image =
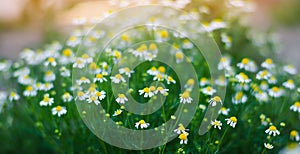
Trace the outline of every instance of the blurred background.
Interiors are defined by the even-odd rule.
[[[42,47],[43,44],[52,42],[54,40],[64,41],[72,29],[72,19],[79,17],[101,17],[106,13],[113,9],[108,0],[25,0],[0,0],[0,58],[4,58],[15,59],[21,50],[27,47],[35,49]],[[300,0],[256,0],[257,5],[257,9],[248,20],[251,24],[251,26],[261,32],[265,32],[270,30],[277,31],[282,44],[279,55],[283,60],[296,66],[300,69],[300,61],[298,58],[300,54],[299,44],[300,40]]]

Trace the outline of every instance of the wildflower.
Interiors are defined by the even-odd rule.
[[[234,117],[231,117],[224,120],[227,121],[227,124],[234,128],[235,128],[235,127],[237,123],[237,118],[233,116]]]
[[[140,125],[140,127],[141,129],[146,128],[150,126],[150,124],[145,122],[144,120],[141,120],[135,123],[135,127],[138,129]]]
[[[201,87],[205,86],[209,84],[209,80],[206,78],[204,77],[200,79],[200,85]]]
[[[113,116],[117,116],[121,114],[122,112],[122,110],[121,109],[117,109],[114,113]]]
[[[59,118],[62,114],[63,115],[67,113],[66,107],[62,106],[59,106],[52,108],[52,114],[54,115],[58,115]]]
[[[44,79],[46,82],[50,82],[55,80],[56,78],[55,74],[51,71],[47,71],[45,74]]]
[[[85,63],[86,64],[82,58],[77,58],[75,61],[74,65],[73,63],[73,68],[77,68],[81,69],[85,67]]]
[[[179,51],[175,53],[176,63],[179,63],[183,61],[184,59],[184,54],[180,51]]]
[[[195,80],[191,78],[190,78],[184,86],[184,88],[189,89],[187,90],[191,91],[195,83]]]
[[[245,69],[246,71],[255,72],[257,71],[257,67],[255,63],[251,60],[247,58],[243,58],[245,59],[242,59],[242,61],[236,65],[241,69]]]
[[[160,93],[164,95],[164,94],[168,94],[166,93],[170,90],[169,89],[165,89],[165,88],[158,86],[160,87],[157,87],[154,93],[156,94]]]
[[[276,84],[277,82],[277,80],[275,76],[272,76],[268,81],[269,84]]]
[[[168,76],[166,82],[167,80],[167,84],[171,84],[171,83],[175,84],[177,82],[170,76]]]
[[[44,64],[46,66],[50,65],[49,64],[54,67],[57,65],[56,60],[55,62],[55,58],[51,57],[50,56]]]
[[[12,101],[16,101],[20,99],[20,96],[15,92],[11,92],[9,96],[9,100],[12,102]]]
[[[80,39],[75,36],[71,36],[67,41],[66,44],[71,47],[74,47],[80,44],[81,40],[80,42]]]
[[[291,140],[300,141],[300,137],[298,132],[296,130],[292,130],[290,133],[290,138]]]
[[[222,104],[222,101],[220,97],[218,96],[217,96],[213,97],[213,98],[209,100],[209,102],[212,106],[216,106],[218,102],[219,103]]]
[[[167,41],[169,37],[169,34],[167,30],[160,30],[162,31],[158,31],[158,33],[157,38],[158,36],[157,40],[160,42]]]
[[[59,60],[60,63],[64,65],[68,64],[72,62],[73,62],[74,58],[73,53],[71,49],[67,48],[68,49],[64,49],[62,52],[62,54]]]
[[[254,96],[255,96],[258,101],[263,102],[267,102],[269,98],[268,99],[268,94],[266,92],[259,90],[261,91],[258,91],[257,94],[256,92]]]
[[[47,82],[43,85],[41,90],[47,91],[53,88],[54,87],[53,83]]]
[[[227,49],[231,48],[232,44],[232,38],[224,33],[222,33],[221,36],[221,41],[225,44],[225,48]]]
[[[184,132],[180,134],[178,138],[180,139],[180,144],[187,144],[188,141],[187,136],[190,134],[186,132]]]
[[[125,74],[126,75],[130,78],[132,73],[134,73],[134,72],[132,69],[131,71],[129,67],[125,67],[120,69],[119,70],[120,75],[121,74]]]
[[[27,86],[24,92],[23,93],[24,96],[31,96],[32,97],[37,95],[37,92],[35,88],[31,86]]]
[[[287,65],[283,67],[283,70],[291,75],[295,75],[297,72],[296,68],[292,65]]]
[[[293,88],[294,90],[295,86],[294,81],[290,79],[290,80],[287,81],[283,83],[283,86],[287,88],[292,90]]]
[[[80,85],[85,84],[89,84],[90,82],[90,80],[89,79],[85,77],[81,77],[80,79],[76,81],[76,84],[80,86]]]
[[[164,79],[164,75],[158,74],[157,73],[153,79],[155,81],[163,81]]]
[[[85,100],[86,96],[84,92],[80,91],[79,92],[78,90],[77,95],[75,99],[76,101],[77,99],[81,101]]]
[[[145,89],[139,90],[139,95],[143,95],[144,93],[144,97],[151,97],[155,94],[150,90],[151,89],[147,87],[143,88]]]
[[[71,73],[70,70],[69,70],[65,67],[61,67],[60,70],[60,75],[64,77],[70,77]]]
[[[180,123],[178,126],[178,128],[173,131],[178,134],[179,134],[189,131],[189,130],[184,127],[183,124]]]
[[[202,104],[200,104],[199,107],[202,111],[203,113],[206,109],[206,106]]]
[[[219,86],[226,86],[227,84],[226,78],[223,76],[219,76],[219,78],[215,80],[215,84]]]
[[[218,128],[220,131],[221,129],[222,124],[221,121],[215,120],[210,122],[212,123],[211,124],[214,128]]]
[[[95,93],[95,97],[96,96],[101,100],[103,100],[106,96],[106,92],[102,90],[103,91],[98,91]]]
[[[35,81],[30,77],[28,76],[30,75],[22,75],[18,77],[18,83],[22,84],[23,85],[29,85],[33,83]]]
[[[265,60],[261,65],[263,67],[267,69],[271,69],[275,67],[275,64],[274,64],[272,59],[269,58]]]
[[[222,69],[228,70],[226,68],[230,67],[230,59],[227,57],[222,57],[220,60],[219,64],[218,65],[218,69],[220,70],[224,70]]]
[[[94,83],[98,81],[101,83],[105,81],[106,83],[107,80],[104,76],[103,74],[96,74],[96,76],[93,81]]]
[[[272,78],[272,74],[267,71],[268,70],[265,70],[258,72],[256,76],[256,79],[261,80],[263,79],[268,80],[271,76]]]
[[[216,19],[214,20],[210,23],[204,23],[203,25],[205,29],[207,32],[211,32],[215,30],[221,29],[226,27],[226,23],[224,22],[220,19]]]
[[[148,49],[147,45],[145,44],[143,44],[135,50],[132,51],[132,53],[134,56],[143,58],[146,53]]]
[[[232,100],[234,104],[236,104],[245,103],[247,100],[248,99],[246,95],[242,92],[237,92],[239,93],[236,93]]]
[[[118,98],[116,99],[117,103],[123,104],[127,101],[128,101],[127,97],[123,94],[118,94]]]
[[[265,132],[266,133],[269,135],[272,135],[273,133],[273,136],[280,135],[280,133],[275,126],[271,125]]]
[[[260,85],[260,88],[263,90],[267,90],[269,87],[268,83],[264,81],[262,81]]]
[[[148,74],[151,75],[156,75],[158,73],[157,68],[153,66],[154,67],[152,67],[148,70],[147,71]]]
[[[268,143],[264,143],[265,148],[269,149],[270,150],[274,148],[272,144]]]
[[[50,94],[45,94],[43,99],[40,103],[40,106],[49,106],[47,105],[51,106],[54,102],[54,98],[50,98],[49,95]]]
[[[181,94],[180,95],[180,103],[184,103],[182,104],[188,103],[192,103],[193,99],[190,97],[190,93],[187,91],[186,91]]]
[[[216,90],[209,86],[207,87],[202,89],[201,92],[206,95],[213,95],[216,91]]]
[[[292,111],[300,113],[300,102],[296,102],[290,107],[290,111],[291,109]]]
[[[193,44],[187,39],[184,39],[183,41],[182,48],[185,49],[189,49],[193,48]]]
[[[252,80],[250,79],[249,78],[245,73],[241,73],[235,76],[238,80],[238,82],[243,83],[248,83]]]
[[[272,98],[273,97],[277,98],[282,96],[283,94],[283,90],[275,86],[269,90],[269,94]]]
[[[71,96],[70,93],[66,92],[65,92],[62,97],[63,101],[66,102],[71,102],[73,98],[72,94]]]
[[[111,78],[112,82],[117,84],[121,82],[126,82],[126,81],[121,74],[117,74],[114,76],[109,77]]]
[[[227,116],[230,110],[229,108],[223,107],[219,110],[219,112],[217,113],[222,114]]]
[[[87,100],[88,103],[95,103],[96,105],[100,104],[100,100],[99,102],[97,95],[94,95],[90,96]]]

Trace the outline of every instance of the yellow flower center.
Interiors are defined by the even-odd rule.
[[[89,55],[88,54],[84,54],[81,56],[84,60],[85,59],[89,58]]]
[[[151,86],[150,89],[150,91],[155,91],[157,89],[153,86]]]
[[[48,62],[52,63],[56,61],[55,60],[53,57],[49,57],[51,58],[48,58]]]
[[[194,79],[189,79],[187,82],[188,85],[194,85],[195,82]]]
[[[178,130],[182,131],[186,129],[185,128],[182,124],[179,124]]]
[[[11,92],[10,95],[11,97],[15,97],[16,95],[16,93],[15,92]]]
[[[123,94],[119,94],[118,97],[122,99],[126,98],[125,97],[125,95]]]
[[[186,133],[181,133],[183,134],[180,134],[178,138],[182,140],[186,140],[187,138],[187,137]]]
[[[158,69],[159,72],[164,73],[165,73],[166,69],[164,68],[166,67],[160,66]]]
[[[187,91],[185,91],[182,95],[181,97],[184,98],[189,98],[190,97],[190,93]]]
[[[157,90],[159,91],[163,90],[163,87],[158,87]]]
[[[116,115],[120,115],[122,111],[123,110],[117,110],[116,113]]]
[[[128,41],[129,39],[130,38],[126,35],[122,35],[121,38],[123,41]]]
[[[221,58],[220,62],[221,61],[223,63],[227,61],[227,58],[223,58],[225,57]]]
[[[265,63],[266,62],[268,64],[273,64],[273,60],[271,59],[266,59]]]
[[[49,71],[47,71],[46,74],[46,76],[49,76],[53,74],[53,72]]]
[[[294,81],[290,79],[290,80],[287,81],[287,83],[292,84],[294,84]]]
[[[235,97],[236,100],[241,100],[243,96],[243,92],[241,92],[237,93],[237,95]]]
[[[115,77],[115,78],[120,79],[123,77],[119,74],[118,73]]]
[[[83,62],[83,61],[79,59],[77,60],[76,61],[77,64],[82,64]]]
[[[296,102],[294,105],[297,107],[300,107],[300,102]]]
[[[295,137],[298,135],[298,132],[294,130],[290,132],[290,136]]]
[[[62,109],[62,107],[61,106],[57,106],[56,109],[56,111],[61,111]]]
[[[181,52],[176,52],[175,57],[178,59],[183,59],[183,53]]]
[[[217,102],[221,102],[221,98],[219,96],[215,96],[213,99],[213,101]],[[226,111],[226,108],[225,109]]]
[[[121,56],[122,56],[120,52],[116,51],[115,50],[114,55],[117,59],[121,58]]]
[[[31,86],[29,86],[25,88],[27,89],[25,90],[29,91],[33,91],[33,87]]]
[[[158,79],[162,79],[163,78],[162,75],[158,74],[156,76]]]
[[[150,43],[149,49],[153,51],[156,50],[157,50],[157,48],[156,44],[152,43],[151,45]]]
[[[94,94],[98,97],[102,95],[102,93],[100,92],[96,92],[96,94]]]
[[[270,125],[269,130],[274,131],[278,130],[277,129],[275,126],[271,126]]]
[[[73,52],[69,49],[65,49],[64,51],[63,49],[63,55],[67,57],[70,57],[72,53]]]
[[[248,64],[249,63],[249,59],[248,58],[244,58],[243,60],[242,58],[242,64]]]
[[[140,119],[139,124],[145,124],[147,123],[143,120],[141,120]]]
[[[243,73],[240,73],[241,78],[245,80],[249,79],[247,75]]]
[[[45,102],[49,102],[50,100],[50,98],[48,97],[44,97],[43,101]]]
[[[77,91],[77,96],[82,97],[80,96],[84,96],[84,92],[80,91],[78,93]]]
[[[95,62],[92,62],[89,66],[91,70],[93,70],[97,69],[98,66],[97,65]]]
[[[146,87],[147,88],[145,88],[142,90],[146,93],[149,93],[150,91],[150,89]]]
[[[278,87],[274,87],[271,89],[275,92],[279,92],[279,88]]]
[[[74,42],[75,41],[78,39],[74,36],[71,36],[70,39],[70,41]]]
[[[156,71],[157,69],[155,67],[151,67],[150,71],[151,70],[152,71]]]
[[[230,120],[231,121],[235,123],[237,123],[237,118],[235,117],[231,117]]]
[[[98,74],[97,73],[96,78],[103,78],[103,75],[102,74]]]
[[[168,38],[168,34],[169,36],[168,31],[165,30],[161,32],[160,35],[162,38]]]

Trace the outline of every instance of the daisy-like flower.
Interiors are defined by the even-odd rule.
[[[234,128],[235,128],[236,125],[238,120],[237,119],[235,116],[231,117],[224,120],[227,121],[227,124]]]
[[[144,120],[141,120],[135,123],[135,126],[138,130],[139,126],[141,129],[146,128],[150,126],[150,124],[145,122]]]
[[[208,85],[210,83],[208,79],[204,77],[200,79],[200,86],[202,87]]]
[[[227,49],[231,48],[232,44],[232,37],[231,37],[224,33],[222,33],[221,36],[221,41],[225,44],[225,48]]]
[[[187,39],[184,39],[183,41],[182,48],[185,49],[189,49],[193,48],[193,44]]]
[[[121,114],[122,112],[122,110],[121,109],[117,109],[114,113],[113,116],[117,116]]]
[[[272,76],[268,81],[269,84],[276,84],[277,82],[277,80],[275,76]]]
[[[247,100],[248,99],[246,95],[242,92],[237,92],[239,93],[236,93],[234,97],[232,99],[233,103],[236,104],[245,103]]]
[[[54,87],[53,83],[47,82],[41,87],[44,88],[40,90],[47,91],[53,88]]]
[[[292,65],[287,65],[283,67],[283,70],[291,75],[295,75],[297,72],[296,68]]]
[[[184,125],[180,123],[178,126],[178,128],[173,131],[178,134],[179,134],[189,131],[189,129],[187,129],[183,126]]]
[[[272,78],[272,74],[268,72],[270,71],[265,70],[258,72],[256,76],[256,79],[261,80],[263,79],[268,80],[271,76]]]
[[[272,144],[268,143],[264,143],[264,146],[265,148],[270,150],[274,148],[274,147]]]
[[[179,51],[175,53],[176,63],[178,63],[183,62],[184,58],[184,54],[180,51]]]
[[[186,91],[181,94],[180,95],[180,103],[184,103],[182,104],[188,103],[192,103],[193,100],[190,96],[190,92],[188,91]]]
[[[175,84],[176,82],[171,76],[167,76],[169,77],[166,77],[167,84],[171,84],[171,83]]]
[[[23,93],[24,96],[27,96],[32,97],[37,95],[37,93],[36,89],[32,86],[27,86],[24,92]]]
[[[300,141],[300,137],[298,131],[294,130],[293,129],[290,133],[290,138],[291,140]]]
[[[103,100],[106,96],[106,92],[102,90],[103,91],[98,91],[95,93],[95,97],[96,96],[101,100]]]
[[[214,94],[216,91],[216,90],[209,86],[205,88],[203,88],[202,87],[201,92],[206,95],[210,95],[210,96]]]
[[[63,115],[67,113],[66,107],[62,106],[57,106],[53,108],[52,109],[52,113],[53,115],[57,115],[59,118],[62,114]]]
[[[54,57],[49,57],[45,63],[43,64],[46,66],[50,65],[54,67],[58,64],[57,63]]]
[[[291,109],[292,111],[300,113],[300,102],[296,102],[290,107],[290,111]]]
[[[280,133],[274,125],[272,125],[264,132],[268,134],[268,135],[272,135],[273,133],[273,136],[280,135]]]
[[[117,103],[122,104],[123,104],[128,101],[127,97],[123,94],[118,94],[118,98],[116,99]]]
[[[283,83],[283,86],[287,88],[293,90],[291,89],[295,89],[295,85],[293,80],[289,79],[289,80]]]
[[[277,98],[282,96],[283,94],[283,90],[280,88],[275,86],[273,87],[269,90],[269,95],[272,97]]]
[[[222,57],[220,60],[219,65],[218,63],[218,68],[219,70],[223,70],[224,68],[226,71],[229,66],[230,68],[230,61],[231,63],[230,58],[226,57]]]
[[[90,96],[87,100],[88,103],[95,103],[96,105],[100,104],[100,100],[99,102],[97,95],[94,95]]]
[[[250,79],[249,78],[245,73],[239,73],[239,74],[235,76],[238,80],[238,82],[243,83],[248,83],[252,80]]]
[[[185,88],[190,91],[193,89],[195,82],[195,80],[191,78],[190,78],[184,86],[184,88]]]
[[[30,75],[22,75],[18,77],[18,83],[22,84],[23,85],[29,85],[33,83],[35,81],[30,77],[28,76]]]
[[[160,86],[159,87],[158,86],[154,92],[156,94],[160,93],[164,95],[167,94],[167,93],[169,90],[170,89],[166,89]]]
[[[178,138],[180,139],[180,144],[187,144],[188,140],[187,136],[190,134],[186,132],[184,132],[180,134]]]
[[[220,19],[216,19],[214,20],[210,23],[207,22],[203,24],[204,27],[207,32],[211,32],[215,30],[221,29],[226,27],[226,23],[224,22]]]
[[[51,71],[47,71],[45,74],[44,79],[46,82],[50,82],[55,80],[56,78],[55,74]]]
[[[62,97],[63,101],[66,102],[71,102],[73,98],[73,97],[70,93],[66,92],[65,92]]]
[[[75,36],[71,36],[67,41],[66,44],[71,47],[74,47],[80,44],[81,40]]]
[[[60,63],[64,65],[68,64],[74,61],[74,57],[73,53],[71,49],[67,48],[66,50],[65,48],[62,52],[62,54],[59,60]]]
[[[222,104],[222,101],[220,97],[218,96],[217,96],[213,97],[213,98],[209,100],[209,102],[212,106],[216,106],[218,102],[219,103]]]
[[[134,73],[134,72],[132,69],[131,71],[129,67],[123,67],[125,68],[120,68],[119,71],[120,74],[124,74],[128,76],[130,78],[132,73]]]
[[[215,80],[215,84],[219,86],[223,86],[223,87],[227,85],[227,82],[225,77],[223,76],[219,76],[218,79]]]
[[[242,61],[236,65],[241,69],[245,69],[246,71],[255,72],[257,71],[257,67],[255,63],[253,63],[255,62],[247,58],[243,58],[245,59],[242,59]]]
[[[263,102],[267,102],[269,99],[268,94],[265,92],[260,90],[256,93],[254,94],[256,95],[254,95],[258,101]]]
[[[143,95],[144,93],[144,97],[151,97],[155,94],[151,91],[151,89],[147,87],[143,88],[145,89],[139,90],[139,95]]]
[[[206,106],[202,104],[200,104],[199,107],[202,111],[203,113],[206,109]]]
[[[96,74],[96,76],[93,80],[94,83],[98,81],[101,83],[104,82],[108,81],[107,80],[104,76],[103,74]]]
[[[160,74],[156,74],[154,78],[152,79],[155,81],[163,81],[164,79],[164,75]]]
[[[121,74],[117,74],[114,76],[109,77],[111,78],[112,82],[117,84],[121,82],[126,82],[126,80],[124,78]]]
[[[77,68],[81,69],[85,67],[86,64],[83,59],[79,57],[79,58],[76,59],[73,65],[73,68]]]
[[[222,124],[221,121],[215,120],[210,122],[212,123],[211,124],[214,128],[218,128],[220,131],[221,129]]]
[[[217,113],[222,114],[227,116],[230,110],[229,108],[223,107],[219,110],[219,112]]]
[[[80,100],[81,101],[85,100],[86,96],[84,92],[82,91],[78,91],[77,93],[77,97],[76,95],[75,100]]]
[[[82,77],[78,80],[76,80],[76,84],[80,86],[80,85],[85,84],[89,84],[90,82],[91,81],[87,78],[83,76],[84,77]]]
[[[143,58],[146,53],[148,49],[147,45],[145,44],[143,44],[135,50],[132,51],[132,54],[137,57]]]
[[[64,77],[70,77],[71,73],[70,70],[65,67],[61,67],[60,70],[60,75]]]
[[[261,65],[262,67],[267,69],[271,69],[275,67],[275,64],[274,64],[272,59],[269,58],[265,60]]]
[[[50,94],[45,94],[43,99],[40,103],[40,106],[49,106],[47,105],[51,106],[54,102],[54,98],[50,98],[49,95]]]
[[[266,81],[262,81],[259,87],[260,88],[262,89],[260,90],[267,90],[269,87],[268,83]]]
[[[158,32],[156,36],[157,36],[157,41],[161,42],[166,41],[169,39],[169,32],[166,30],[162,30],[158,31]]]
[[[10,102],[19,100],[20,98],[20,96],[15,92],[11,92],[9,96],[9,98]]]
[[[154,67],[151,67],[148,71],[147,69],[147,73],[150,75],[154,75],[153,76],[157,74],[158,73],[157,68],[153,66]]]

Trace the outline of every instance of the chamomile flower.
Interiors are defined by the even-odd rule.
[[[227,115],[229,114],[230,108],[222,107],[219,111],[218,113],[224,115],[228,116]]]
[[[55,80],[56,78],[55,74],[51,71],[47,71],[45,74],[44,79],[46,82],[50,82]]]
[[[185,49],[189,49],[193,48],[193,44],[187,39],[184,39],[183,41],[182,48]]]
[[[36,89],[32,86],[27,86],[24,92],[23,93],[24,96],[32,97],[37,95],[37,93]]]
[[[217,96],[213,97],[213,98],[209,100],[209,102],[212,106],[216,106],[218,102],[219,103],[222,104],[222,101],[220,97],[218,96]]]
[[[188,103],[192,103],[193,100],[190,96],[190,92],[188,91],[186,91],[181,94],[180,95],[180,103],[184,103],[182,104]]]
[[[66,41],[67,46],[74,47],[80,44],[81,40],[77,37],[75,36],[71,36],[67,41],[67,43]]]
[[[276,84],[277,82],[277,80],[275,76],[274,76],[270,77],[270,79],[268,81],[269,84]]]
[[[170,90],[168,89],[166,89],[160,86],[159,87],[158,86],[154,92],[156,94],[161,93],[163,95],[168,94],[166,93]]]
[[[146,128],[150,126],[150,124],[145,122],[144,120],[141,120],[135,123],[135,126],[138,130],[139,126],[141,129]]]
[[[180,139],[180,144],[187,144],[188,140],[187,136],[190,134],[186,132],[184,132],[180,134],[178,138]]]
[[[114,76],[109,77],[111,78],[112,82],[117,84],[121,82],[126,82],[126,80],[124,78],[121,74],[117,74]]]
[[[77,97],[76,95],[75,100],[80,100],[81,101],[85,100],[86,96],[87,97],[85,93],[82,91],[78,91],[77,93]]]
[[[202,87],[201,92],[206,95],[210,95],[210,96],[214,94],[216,91],[216,90],[209,86],[205,88],[203,88]]]
[[[233,104],[237,104],[244,103],[246,102],[248,98],[247,97],[243,92],[239,92],[237,93],[236,93],[234,97],[232,99]]]
[[[184,124],[179,124],[177,129],[174,130],[175,133],[179,134],[189,131],[189,129],[187,129],[182,125]]]
[[[54,67],[55,65],[56,67],[57,63],[54,57],[49,57],[45,63],[43,64],[46,66],[50,65]]]
[[[94,95],[90,96],[87,100],[88,103],[95,103],[96,105],[100,104],[100,100],[99,102],[98,97],[95,93]]]
[[[256,99],[260,102],[267,102],[269,99],[268,94],[265,92],[260,90],[256,93],[254,94],[256,95],[254,95]]]
[[[227,85],[227,81],[225,77],[224,76],[220,76],[215,80],[215,84],[219,86],[222,86],[223,87]]]
[[[289,79],[289,80],[283,83],[283,86],[287,88],[293,90],[291,89],[295,89],[295,85],[293,80]]]
[[[212,123],[211,124],[214,128],[218,128],[220,131],[221,129],[222,124],[221,121],[215,120],[210,122]]]
[[[239,74],[235,76],[238,80],[238,82],[243,83],[248,83],[252,80],[244,73],[239,73]]]
[[[86,64],[82,58],[77,58],[74,63],[73,66],[73,68],[79,68],[80,69],[84,68]]]
[[[275,86],[273,87],[269,90],[269,95],[272,97],[277,98],[282,96],[283,94],[283,90],[280,88]]]
[[[114,113],[113,116],[117,116],[121,114],[122,112],[122,110],[121,109],[117,109]]]
[[[157,41],[162,42],[167,41],[169,38],[169,32],[166,30],[160,30],[158,31],[156,37],[157,35]]]
[[[44,84],[43,85],[41,89],[41,90],[46,91],[47,91],[53,88],[54,87],[53,83],[47,82]]]
[[[224,120],[227,121],[227,124],[234,128],[235,128],[236,125],[238,120],[237,119],[235,116],[231,117]]]
[[[22,75],[18,77],[18,83],[22,84],[23,85],[29,85],[33,83],[35,81],[30,77],[28,76],[30,75]]]
[[[246,71],[255,72],[257,71],[257,67],[255,63],[253,63],[255,62],[247,58],[243,58],[245,59],[242,59],[242,61],[236,65],[241,69],[245,69]]]
[[[271,69],[275,67],[275,64],[274,64],[272,59],[269,58],[265,60],[261,65],[262,67],[267,69]]]
[[[80,85],[85,84],[90,84],[90,80],[87,78],[83,76],[78,80],[76,80],[76,84],[80,86]]]
[[[147,69],[147,74],[154,76],[157,75],[158,72],[156,67],[152,66],[154,67],[151,67],[148,71]]]
[[[72,50],[68,48],[66,50],[65,48],[62,52],[62,55],[60,57],[59,62],[64,65],[68,64],[74,61],[74,55]]]
[[[176,63],[178,63],[183,62],[184,58],[184,54],[180,51],[179,51],[175,53]]]
[[[106,92],[102,90],[100,91],[95,92],[95,96],[99,97],[98,98],[98,99],[103,100],[106,96]]]
[[[130,78],[132,73],[133,73],[135,72],[128,67],[123,67],[125,68],[120,68],[119,71],[120,74],[125,74],[126,75]]]
[[[300,102],[296,102],[290,107],[290,111],[291,109],[292,111],[300,113]]]
[[[205,105],[201,104],[200,103],[199,107],[202,111],[203,113],[205,111],[207,107]]]
[[[73,97],[70,93],[66,92],[65,92],[62,97],[64,103],[65,102],[71,102],[73,98]]]
[[[283,70],[291,75],[295,75],[297,72],[296,68],[292,65],[287,65],[283,67]]]
[[[221,41],[225,44],[225,48],[227,49],[231,48],[232,44],[232,38],[226,34],[224,33],[222,33],[221,36]]]
[[[204,77],[203,76],[200,80],[200,86],[202,87],[208,85],[210,83],[208,79]]]
[[[195,80],[191,78],[190,79],[189,78],[187,82],[184,86],[184,88],[185,88],[190,91],[193,89],[195,82]]]
[[[98,81],[98,82],[103,83],[101,82],[105,82],[108,80],[103,76],[105,75],[98,73],[100,74],[96,74],[96,76],[93,80],[94,83]]]
[[[293,129],[290,133],[290,138],[291,140],[300,141],[300,137],[298,131],[294,130]]]
[[[258,72],[256,76],[256,79],[261,80],[263,79],[268,80],[271,76],[272,78],[272,74],[268,72],[270,71],[265,70]]]
[[[116,99],[117,103],[122,104],[123,104],[128,101],[127,97],[123,94],[118,94],[118,98]]]
[[[264,132],[267,133],[269,135],[274,135],[272,136],[280,135],[280,133],[274,125],[272,125]]]
[[[274,147],[272,144],[268,143],[264,143],[264,146],[265,148],[270,150],[274,148]]]
[[[20,96],[15,92],[11,92],[9,96],[9,98],[10,102],[19,100],[20,98]]]
[[[57,115],[59,118],[62,114],[63,115],[67,113],[66,107],[62,106],[57,106],[53,108],[52,109],[52,113],[53,115]]]
[[[154,93],[149,89],[151,88],[146,87],[143,89],[139,90],[139,95],[144,95],[144,97],[150,97],[154,96]]]
[[[65,67],[61,67],[60,70],[60,75],[64,77],[70,77],[71,73],[70,70]]]
[[[167,84],[171,84],[171,83],[175,84],[176,82],[171,76],[167,76],[166,78]]]
[[[222,57],[220,60],[219,64],[218,65],[218,69],[221,70],[225,70],[223,69],[228,70],[226,68],[230,67],[230,61],[231,63],[230,58],[226,57]]]
[[[164,79],[164,75],[162,74],[156,74],[153,79],[155,81],[163,81]]]
[[[54,98],[50,98],[49,94],[45,94],[43,99],[44,100],[40,101],[40,106],[49,106],[47,105],[51,106],[54,102]]]

